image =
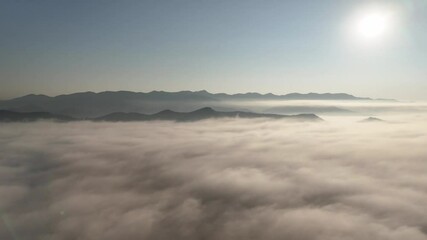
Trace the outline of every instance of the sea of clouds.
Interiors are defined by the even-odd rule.
[[[416,240],[427,239],[427,120],[420,115],[412,118],[388,123],[364,123],[334,119],[319,123],[297,123],[280,120],[254,119],[228,119],[181,123],[168,122],[104,123],[83,122],[63,123],[40,122],[32,123],[9,123],[0,125],[0,239],[25,240],[81,240],[92,239],[115,240],[166,239],[246,240],[250,239],[325,240],[376,239]]]

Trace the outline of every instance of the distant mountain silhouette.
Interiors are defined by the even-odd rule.
[[[344,93],[309,93],[305,94],[299,93],[291,93],[284,95],[276,95],[271,93],[263,94],[258,93],[254,92],[233,94],[218,93],[214,94],[208,92],[204,90],[195,92],[194,93],[205,96],[211,96],[216,99],[223,100],[373,100],[370,98],[366,98],[356,97],[352,95]]]
[[[61,115],[57,115],[45,112],[34,112],[26,113],[16,112],[4,110],[0,110],[0,122],[28,122],[40,120],[44,120],[65,121],[69,121],[74,120],[73,118]]]
[[[333,106],[280,106],[276,107],[269,108],[263,111],[263,112],[267,113],[288,114],[310,113],[319,114],[329,113],[342,114],[352,113],[352,111],[346,109],[340,108]]]
[[[364,119],[359,122],[385,122],[384,120],[377,118],[373,117],[369,117],[369,118]]]
[[[91,118],[117,112],[133,112],[151,114],[159,111],[163,109],[171,109],[175,111],[193,111],[205,106],[212,106],[218,109],[230,109],[230,102],[237,101],[285,100],[373,100],[369,98],[362,98],[343,93],[326,93],[322,94],[316,93],[310,93],[306,94],[294,93],[284,95],[264,94],[255,93],[233,94],[218,93],[214,94],[204,91],[185,91],[175,92],[153,91],[148,93],[124,91],[111,92],[111,91],[97,93],[89,92],[77,93],[53,97],[32,94],[0,102],[0,109],[21,112],[47,112],[80,118],[85,117]]]
[[[23,113],[4,110],[0,110],[0,122],[28,122],[40,120],[69,121],[81,120],[102,121],[118,122],[141,121],[166,120],[175,121],[195,121],[207,119],[226,118],[261,118],[284,119],[303,121],[323,121],[317,115],[313,114],[285,115],[269,114],[261,114],[249,112],[233,111],[235,112],[224,112],[216,111],[208,106],[191,112],[177,112],[169,110],[164,110],[154,114],[128,113],[118,112],[95,118],[86,118],[78,119],[66,116],[53,114],[45,112],[37,112]]]
[[[101,117],[93,119],[99,121],[140,121],[161,120],[184,121],[195,121],[207,119],[224,118],[262,118],[285,119],[289,119],[303,121],[321,121],[321,118],[314,114],[285,115],[269,114],[261,114],[249,112],[233,111],[235,112],[222,112],[216,111],[210,107],[206,107],[188,113],[171,111],[172,110],[165,110],[155,114],[150,115],[137,113],[114,113]]]

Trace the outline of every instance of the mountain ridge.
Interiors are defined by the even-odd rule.
[[[68,116],[53,114],[46,112],[32,112],[26,113],[20,112],[16,112],[5,110],[0,110],[0,122],[30,122],[40,120],[44,120],[65,121],[70,121],[77,120],[73,118]]]
[[[93,92],[80,92],[76,93],[59,95],[52,97],[40,94],[31,94],[16,98],[0,101],[0,109],[21,112],[47,112],[79,118],[86,117],[90,118],[97,117],[116,112],[133,112],[151,114],[164,109],[170,109],[176,111],[192,111],[205,106],[213,106],[218,109],[222,108],[236,110],[235,106],[231,106],[233,103],[278,100],[352,100],[357,101],[362,100],[369,101],[374,99],[368,98],[363,98],[344,93],[291,93],[284,95],[276,95],[271,93],[263,94],[251,92],[247,93],[230,94],[222,93],[211,93],[204,90],[199,91],[184,91],[176,92],[152,91],[147,93],[143,92],[119,91],[106,91],[97,93]]]
[[[99,121],[140,121],[163,120],[170,120],[182,122],[189,121],[195,121],[208,119],[225,118],[261,118],[284,119],[290,119],[304,121],[322,121],[324,120],[314,114],[281,115],[277,114],[270,114],[247,112],[239,111],[225,112],[217,111],[209,107],[204,107],[191,112],[178,112],[167,109],[151,115],[136,113],[128,113],[118,112],[110,114],[92,120]]]
[[[71,121],[87,120],[92,121],[122,122],[141,121],[167,120],[171,121],[184,122],[196,121],[209,119],[228,118],[260,118],[283,119],[288,119],[302,121],[322,121],[324,120],[314,114],[283,115],[246,112],[239,111],[227,112],[216,111],[210,107],[204,107],[191,112],[178,112],[166,109],[154,114],[130,113],[118,112],[107,114],[107,115],[95,118],[83,118],[79,119],[61,115],[57,115],[46,112],[39,112],[23,113],[4,110],[0,110],[0,122],[29,122],[41,120],[49,120],[66,122]]]
[[[256,92],[236,93],[232,94],[226,93],[212,93],[205,90],[193,91],[186,90],[174,92],[154,90],[149,92],[138,92],[122,90],[117,91],[108,91],[94,92],[90,91],[56,95],[57,96],[50,96],[43,94],[29,94],[19,97],[8,99],[4,99],[1,101],[6,101],[22,99],[33,98],[59,98],[76,96],[89,95],[95,96],[96,95],[115,94],[113,93],[122,94],[145,95],[159,95],[164,94],[169,95],[188,94],[192,94],[196,96],[216,96],[219,98],[237,98],[241,97],[250,98],[278,98],[292,100],[292,99],[315,100],[343,100],[347,99],[360,100],[377,100],[368,97],[359,97],[346,93],[317,93],[313,92],[305,93],[300,93],[296,92],[277,95],[279,94],[267,93],[264,94]],[[384,99],[384,100],[394,100],[392,99]],[[379,100],[383,100],[383,99],[378,99]]]

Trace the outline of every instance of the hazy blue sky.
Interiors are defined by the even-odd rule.
[[[138,91],[164,90],[169,91],[205,89],[212,92],[225,92],[229,93],[255,91],[263,93],[271,92],[278,94],[293,92],[346,92],[361,96],[407,99],[427,99],[427,0],[374,1],[386,7],[392,4],[399,14],[391,28],[393,33],[383,38],[379,44],[362,44],[349,39],[349,20],[355,12],[373,1],[353,0],[209,0],[155,0],[151,1],[111,0],[0,0],[0,98],[7,98],[32,93],[41,93],[51,95],[81,91],[125,90]]]

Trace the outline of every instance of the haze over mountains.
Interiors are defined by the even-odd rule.
[[[117,112],[133,112],[138,113],[151,114],[168,109],[175,111],[190,112],[208,106],[220,111],[251,111],[247,109],[235,107],[232,103],[243,102],[266,101],[309,100],[338,100],[349,101],[347,100],[359,101],[364,100],[369,101],[374,99],[358,97],[344,93],[311,93],[305,94],[297,93],[293,93],[282,95],[251,93],[239,94],[211,93],[204,91],[188,91],[175,92],[153,91],[148,93],[138,92],[121,91],[113,92],[109,91],[97,93],[89,92],[76,93],[51,97],[44,95],[38,95],[32,94],[0,102],[0,109],[18,112],[48,112],[54,114],[59,114],[79,118],[94,118]],[[317,110],[321,111],[347,111],[336,108],[325,108],[319,109],[307,108],[302,112],[307,113],[316,113]],[[293,114],[297,109],[280,109],[277,111],[265,111],[269,113],[280,113]]]

